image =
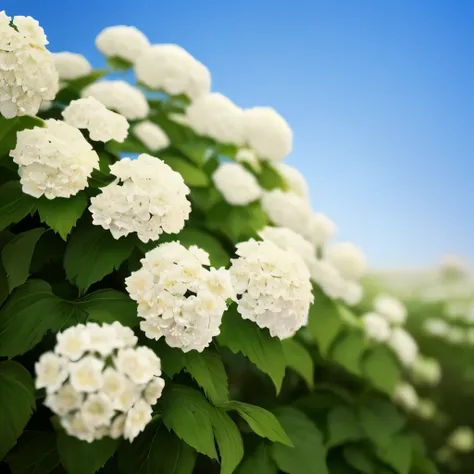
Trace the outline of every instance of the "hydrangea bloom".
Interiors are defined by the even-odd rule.
[[[37,127],[18,132],[16,148],[10,151],[10,155],[18,166],[23,192],[37,198],[43,195],[50,200],[59,197],[69,197],[76,194],[87,186],[87,181],[94,168],[99,168],[99,157],[78,129],[58,120],[49,119],[45,123],[45,128]]]
[[[59,88],[58,74],[55,67],[52,54],[44,47],[48,43],[43,30],[37,21],[30,17],[14,16],[13,21],[14,27],[9,24],[13,19],[0,10],[0,114],[7,118],[11,118],[23,115],[36,115],[42,102],[54,99]]]
[[[436,318],[429,318],[424,322],[423,327],[424,331],[429,334],[435,336],[444,336],[448,332],[449,328],[448,324],[444,320]]]
[[[137,80],[153,90],[161,90],[171,95],[179,95],[184,94],[193,100],[210,92],[211,78],[208,69],[182,48],[175,44],[161,44],[152,46],[138,57],[135,66],[135,71]]]
[[[323,213],[318,212],[314,213],[311,224],[312,225],[311,232],[311,241],[315,246],[320,247],[324,245],[337,233],[338,229],[337,225]]]
[[[249,146],[254,149],[261,159],[279,162],[283,160],[292,150],[293,133],[287,122],[272,108],[268,107],[255,107],[244,110],[244,125],[246,141]]]
[[[386,319],[380,315],[374,312],[370,312],[362,315],[362,320],[364,327],[365,332],[369,338],[378,342],[384,342],[388,340],[390,336],[391,332],[390,327]]]
[[[400,327],[395,327],[392,331],[392,333],[388,342],[389,345],[393,350],[399,359],[402,364],[408,367],[412,367],[418,355],[418,346],[416,342],[410,334],[404,329]]]
[[[275,167],[281,175],[289,187],[290,191],[305,199],[309,202],[309,191],[308,184],[306,180],[302,174],[295,168],[285,163],[276,163]]]
[[[206,252],[194,245],[187,249],[178,242],[163,243],[147,253],[141,261],[142,267],[126,279],[127,289],[131,298],[138,302],[138,315],[145,320],[139,325],[148,338],[157,339],[164,337],[167,344],[172,347],[178,347],[185,352],[192,350],[203,351],[218,334],[222,316],[227,307],[226,302],[227,298],[235,298],[229,272],[225,269],[205,268],[210,266],[209,256]]]
[[[76,100],[71,102],[62,113],[66,123],[80,129],[88,129],[91,140],[106,142],[112,140],[122,142],[127,138],[129,125],[125,117],[109,110],[100,102],[96,99],[91,97]]]
[[[133,64],[139,56],[149,48],[150,44],[146,36],[139,30],[132,26],[126,26],[121,25],[117,26],[108,27],[101,31],[97,37],[95,42],[97,49],[107,57],[117,57]]]
[[[458,451],[465,452],[471,452],[474,448],[474,434],[472,430],[469,426],[462,426],[455,429],[451,434],[448,439],[448,445]]]
[[[159,126],[152,122],[148,121],[144,121],[137,124],[133,127],[133,132],[138,139],[149,149],[154,152],[167,148],[170,144],[170,140],[166,134]]]
[[[435,415],[437,410],[436,406],[432,400],[426,399],[420,399],[416,410],[417,415],[421,418],[425,420],[432,420]]]
[[[381,294],[381,295],[376,296],[373,303],[375,311],[384,317],[392,324],[399,325],[404,323],[407,316],[407,312],[405,307],[401,301],[395,298],[388,295]]]
[[[125,117],[129,120],[139,120],[147,117],[149,112],[149,106],[145,96],[142,91],[121,80],[104,80],[92,84],[86,87],[82,92],[82,97],[93,97],[99,101],[109,109],[117,112]]]
[[[309,272],[303,260],[294,252],[281,249],[270,241],[257,242],[253,239],[236,245],[237,259],[233,259],[230,271],[235,290],[240,297],[238,301],[238,310],[244,319],[248,319],[255,322],[260,327],[269,329],[271,336],[283,339],[291,337],[302,327],[307,324],[309,308],[313,298]]]
[[[69,435],[88,442],[108,436],[114,438],[123,437],[131,441],[143,430],[152,417],[152,407],[160,397],[164,386],[164,381],[161,377],[161,361],[150,348],[136,347],[137,339],[131,330],[114,321],[115,323],[99,325],[95,323],[73,326],[57,334],[57,342],[53,352],[44,353],[35,365],[36,379],[36,388],[46,388],[45,405],[58,415],[61,424]]]
[[[158,239],[161,233],[178,233],[183,227],[190,214],[191,206],[186,197],[189,191],[180,174],[172,170],[169,166],[159,159],[146,154],[142,154],[135,160],[124,158],[110,167],[110,172],[117,177],[116,181],[101,189],[101,194],[91,199],[90,209],[93,219],[93,224],[101,226],[105,229],[109,230],[116,240],[135,231],[142,242]]]
[[[87,75],[92,72],[92,67],[86,58],[80,54],[69,52],[60,52],[58,53],[53,53],[54,64],[61,80],[73,80]]]
[[[336,267],[343,277],[352,280],[357,280],[361,278],[365,272],[366,268],[366,259],[363,253],[353,244],[349,242],[338,242],[326,246],[324,250],[324,258],[326,259]]]
[[[228,98],[218,93],[212,93],[198,97],[186,110],[187,123],[197,134],[212,138],[218,142],[238,145],[242,145],[245,141],[243,123],[243,110],[237,106]]]
[[[212,181],[227,202],[233,205],[240,206],[246,205],[260,198],[262,191],[255,176],[238,163],[222,163],[212,175]]]
[[[419,355],[416,360],[412,368],[413,373],[413,377],[417,383],[425,384],[433,386],[437,385],[441,379],[441,368],[439,362],[435,359],[424,357]]]
[[[412,386],[405,382],[401,382],[397,386],[393,395],[393,400],[403,406],[406,410],[412,411],[416,409],[418,405],[419,401],[418,395],[415,390]]]

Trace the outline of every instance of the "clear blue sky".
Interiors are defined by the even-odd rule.
[[[52,51],[69,50],[85,54],[96,67],[104,62],[94,47],[94,37],[104,26],[130,23],[143,30],[152,42],[179,43],[210,68],[214,89],[227,95],[241,106],[272,105],[287,119],[294,131],[294,151],[287,162],[302,170],[310,184],[314,209],[324,211],[340,225],[340,238],[352,240],[365,249],[374,266],[416,266],[434,263],[442,253],[455,252],[474,259],[474,0],[221,0],[169,0],[165,2],[146,0],[3,0],[0,5],[9,14],[31,15],[39,20],[47,33]]]

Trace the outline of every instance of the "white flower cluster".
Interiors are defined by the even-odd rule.
[[[143,121],[133,126],[133,133],[150,151],[155,152],[167,148],[170,144],[170,140],[166,134],[159,126],[154,123],[150,121]]]
[[[358,280],[364,275],[367,265],[365,256],[360,249],[350,242],[338,242],[325,246],[324,251],[324,259],[335,266],[343,278],[350,280]]]
[[[76,194],[87,186],[87,181],[94,168],[99,168],[99,157],[78,129],[58,120],[49,119],[45,123],[45,128],[37,127],[18,132],[16,148],[10,151],[10,155],[18,166],[23,192],[37,198],[43,195],[48,199],[53,199],[59,197],[69,197]]]
[[[393,400],[397,403],[404,407],[407,411],[413,411],[417,409],[419,402],[419,398],[417,393],[413,387],[409,384],[405,382],[401,382],[397,386],[393,395]]]
[[[285,181],[290,191],[296,194],[309,202],[309,189],[308,184],[306,180],[302,174],[295,168],[285,163],[275,163],[275,167]]]
[[[227,203],[237,206],[244,206],[260,198],[262,193],[260,186],[255,176],[238,163],[222,163],[212,175],[212,180],[214,184]]]
[[[150,44],[146,36],[139,30],[132,26],[126,26],[120,25],[116,26],[108,27],[101,31],[97,37],[95,42],[97,49],[107,57],[114,58],[116,57],[124,60],[132,64],[136,62],[137,58],[149,48]]]
[[[309,272],[303,260],[295,252],[283,250],[270,241],[266,240],[259,242],[251,240],[237,244],[236,249],[237,259],[233,259],[230,271],[233,284],[237,294],[242,296],[238,300],[238,310],[244,319],[248,319],[255,322],[260,327],[269,329],[271,336],[283,339],[293,336],[299,329],[307,324],[309,308],[313,298]]]
[[[421,418],[425,420],[429,420],[433,419],[437,412],[437,408],[433,401],[429,399],[419,399],[419,401],[418,405],[416,409],[416,414]]]
[[[462,426],[455,429],[451,434],[448,439],[448,445],[454,449],[461,452],[471,452],[474,448],[474,433],[469,426]]]
[[[138,81],[148,87],[155,90],[161,90],[171,95],[185,95],[194,100],[210,92],[211,80],[210,74],[207,68],[181,47],[175,44],[158,44],[150,47],[139,56],[135,64],[135,73]]]
[[[183,227],[190,214],[191,206],[186,196],[189,194],[189,189],[184,182],[181,175],[173,170],[161,160],[146,154],[141,154],[136,160],[124,158],[110,167],[110,172],[117,177],[116,181],[102,188],[100,194],[92,198],[89,209],[92,214],[94,225],[99,225],[110,231],[116,240],[135,231],[142,242],[156,241],[162,233],[178,233]]]
[[[383,294],[380,294],[375,297],[373,304],[375,312],[379,314],[385,318],[391,325],[401,325],[405,323],[407,316],[407,312],[405,307],[401,301],[391,296]]]
[[[129,125],[125,117],[109,110],[100,102],[96,99],[91,97],[71,101],[62,113],[65,122],[72,126],[81,129],[88,129],[91,140],[105,142],[112,140],[122,142],[127,138]]]
[[[83,97],[93,97],[103,104],[107,108],[116,112],[122,115],[129,120],[138,120],[146,118],[149,112],[149,106],[145,96],[141,90],[132,86],[126,82],[121,80],[104,80],[92,84],[83,89],[82,94]]]
[[[368,312],[362,316],[362,320],[365,332],[368,337],[373,340],[379,342],[385,342],[389,339],[391,334],[391,330],[390,326],[388,322],[384,317],[379,314],[375,312]]]
[[[229,273],[225,268],[204,268],[210,266],[209,256],[206,252],[194,245],[187,249],[178,242],[163,243],[147,253],[141,261],[142,267],[126,279],[127,289],[132,299],[138,302],[138,315],[145,320],[139,325],[149,339],[159,339],[163,336],[170,347],[177,347],[186,352],[193,350],[202,352],[219,332],[222,316],[227,307],[226,300],[235,297]]]
[[[16,16],[12,18],[6,15],[4,11],[0,11],[0,114],[8,119],[23,115],[36,115],[42,102],[53,100],[59,88],[59,80],[52,54],[44,47],[48,43],[43,30],[37,21],[30,17]],[[13,22],[14,27],[9,23]]]
[[[337,225],[328,217],[324,214],[319,212],[315,212],[313,216],[311,224],[311,242],[318,248],[323,246],[327,244],[329,240],[333,238],[338,231]]]
[[[397,356],[401,363],[408,368],[412,367],[417,358],[419,350],[416,342],[412,336],[402,327],[395,327],[392,331],[391,335],[388,341],[388,344]]]
[[[46,398],[44,404],[59,416],[60,422],[68,434],[82,440],[89,442],[109,436],[115,439],[122,436],[131,441],[141,432],[152,418],[152,407],[160,397],[164,386],[164,381],[161,377],[161,361],[150,348],[144,347],[136,347],[137,340],[132,330],[115,321],[111,324],[100,325],[93,323],[74,326],[57,334],[57,343],[53,351],[44,353],[35,365],[36,379],[36,388],[46,388]]]
[[[438,385],[441,379],[441,368],[439,362],[435,359],[430,358],[419,355],[418,356],[412,368],[412,376],[415,382],[419,384],[424,384],[432,386]]]
[[[292,151],[293,133],[287,122],[272,108],[268,107],[255,107],[244,110],[244,130],[246,141],[249,147],[253,149],[261,159],[271,161],[280,162]]]
[[[92,72],[92,67],[86,58],[80,54],[69,52],[60,52],[58,53],[53,53],[54,64],[61,80],[72,80],[86,76]]]

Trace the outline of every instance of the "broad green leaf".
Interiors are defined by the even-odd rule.
[[[398,363],[394,356],[387,347],[381,346],[377,346],[365,356],[362,362],[362,367],[363,371],[367,377],[372,383],[374,387],[382,391],[391,395],[394,391],[401,378],[401,371]]]
[[[128,294],[111,289],[106,289],[97,291],[86,296],[76,303],[78,308],[88,313],[88,319],[100,323],[111,323],[117,321],[126,326],[133,327],[137,326],[139,322],[137,314],[137,309],[136,302],[131,299]]]
[[[327,418],[328,436],[327,447],[332,447],[352,441],[356,441],[364,438],[365,434],[361,427],[359,420],[354,412],[351,408],[344,406],[338,406],[330,411]]]
[[[292,446],[292,442],[283,428],[275,415],[261,407],[237,401],[232,401],[223,405],[224,409],[237,411],[241,417],[245,420],[254,432],[261,437],[266,438],[272,441],[284,444],[288,446]]]
[[[74,196],[67,198],[58,198],[51,200],[44,198],[38,199],[38,210],[41,220],[59,234],[64,241],[84,212],[88,204],[88,200],[87,196],[83,191]]]
[[[214,433],[211,421],[212,413],[213,408],[202,394],[197,390],[187,387],[179,385],[173,385],[167,389],[163,401],[164,410],[163,417],[164,422],[167,428],[174,431],[179,438],[199,452],[213,459],[217,459],[217,454],[214,441]]]
[[[385,448],[380,448],[377,452],[379,458],[389,465],[399,474],[409,474],[413,456],[411,437],[404,435],[398,435],[391,438],[390,442]]]
[[[250,456],[246,458],[239,468],[237,472],[239,474],[278,474],[278,469],[274,462],[271,458],[270,448],[263,443],[250,455]]]
[[[17,181],[10,181],[0,186],[0,230],[2,230],[9,225],[20,221],[34,209],[37,201],[32,197],[22,192],[21,184]]]
[[[90,74],[73,80],[67,81],[67,87],[65,88],[76,92],[81,92],[84,88],[93,83],[107,74],[107,70],[93,70]]]
[[[60,461],[57,450],[55,433],[51,432],[25,431],[18,441],[15,447],[7,457],[7,462],[13,474],[49,474],[59,465]]]
[[[314,368],[314,363],[307,349],[300,343],[294,339],[287,339],[282,341],[282,345],[287,366],[291,368],[303,378],[310,389],[312,388],[314,384],[313,380]]]
[[[35,391],[33,381],[27,370],[21,365],[14,361],[2,361],[0,364],[0,406],[2,407],[0,411],[0,459],[3,459],[6,453],[12,448],[23,431],[35,407]]]
[[[211,420],[213,427],[216,440],[218,446],[221,463],[221,474],[232,474],[242,459],[244,454],[244,450],[242,437],[238,428],[229,416],[224,412],[217,408],[214,407]]]
[[[134,135],[130,134],[124,142],[111,141],[107,142],[106,147],[107,151],[118,156],[122,153],[137,153],[141,154],[143,153],[150,154],[150,150]],[[132,131],[133,134],[133,128]]]
[[[282,444],[276,443],[272,446],[272,456],[279,469],[289,474],[328,474],[326,462],[326,452],[323,443],[323,438],[321,433],[313,422],[303,413],[291,407],[284,407],[277,410],[276,414],[279,421],[291,440],[294,447],[290,447]]]
[[[366,451],[364,447],[354,446],[348,446],[344,448],[343,454],[346,460],[349,464],[359,472],[370,474],[378,474],[377,465],[375,461],[371,455]]]
[[[284,179],[280,174],[269,162],[265,161],[260,161],[261,166],[261,170],[257,177],[258,180],[261,187],[266,190],[279,189],[286,190],[288,189],[288,185]]]
[[[11,119],[6,119],[0,115],[0,161],[4,156],[9,155],[10,150],[14,149],[16,146],[18,132],[25,129],[31,129],[35,127],[44,127],[44,121],[37,117],[27,116],[16,117]]]
[[[410,474],[439,474],[438,468],[436,466],[434,462],[429,459],[426,455],[415,451],[413,454],[413,461],[411,469]]]
[[[343,336],[342,340],[336,340],[332,347],[331,354],[332,359],[343,367],[348,371],[356,375],[360,375],[361,371],[360,367],[361,363],[361,358],[367,346],[367,344],[363,334],[358,332],[351,332]]]
[[[129,238],[122,238],[115,240],[112,236],[109,231],[105,230],[98,226],[89,225],[85,225],[75,229],[68,241],[64,259],[64,264],[67,278],[72,282],[83,292],[84,292],[94,283],[100,280],[113,271],[119,268],[122,263],[129,257],[134,247],[133,240]]]
[[[15,290],[0,311],[0,356],[13,357],[25,353],[37,344],[43,337],[48,330],[57,331],[64,327],[77,323],[80,313],[73,303],[63,300],[52,293],[51,287],[47,282],[40,280],[30,280]]]
[[[200,169],[193,164],[186,161],[182,158],[169,156],[165,158],[165,162],[175,171],[181,174],[185,182],[188,186],[195,187],[205,187],[209,185],[209,179],[207,175]]]
[[[216,405],[228,401],[228,389],[227,374],[219,354],[215,353],[210,350],[206,350],[200,354],[196,351],[191,351],[185,354],[185,368],[202,388],[210,400]]]
[[[210,148],[208,141],[202,139],[192,143],[176,144],[175,147],[179,150],[198,166],[200,166],[205,162],[208,152]]]
[[[8,286],[10,292],[17,287],[21,285],[27,280],[30,273],[30,266],[37,242],[46,230],[43,228],[36,228],[17,235],[8,242],[2,250],[1,255],[2,262],[8,278]]]
[[[272,338],[267,330],[261,329],[254,323],[248,320],[244,320],[237,311],[236,305],[234,303],[225,314],[220,329],[220,334],[217,339],[220,344],[229,348],[232,352],[236,353],[240,352],[251,360],[260,370],[269,375],[275,386],[277,393],[280,391],[285,372],[285,360],[280,340],[276,338]]]
[[[118,450],[118,467],[120,474],[191,474],[193,470],[196,459],[196,452],[190,447],[165,428],[160,420],[156,419],[149,423],[143,432],[131,443],[122,443]]]
[[[114,454],[118,445],[118,441],[107,437],[89,443],[67,435],[63,433],[59,433],[57,437],[57,448],[61,462],[69,474],[93,474],[103,466]]]
[[[129,69],[133,66],[133,64],[126,60],[120,57],[114,56],[116,57],[107,57],[106,61],[108,65],[112,70],[121,72],[125,71]]]
[[[153,349],[156,354],[160,357],[162,370],[168,377],[173,378],[173,376],[185,368],[185,359],[186,355],[180,348],[172,348],[166,344],[166,343],[162,337],[159,341],[148,341],[147,345]]]

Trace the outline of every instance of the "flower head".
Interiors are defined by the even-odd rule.
[[[364,327],[365,332],[369,338],[378,342],[384,342],[388,340],[390,336],[391,332],[390,327],[386,319],[380,315],[374,312],[370,312],[362,315],[362,320]]]
[[[133,127],[133,132],[136,137],[149,149],[154,152],[155,152],[168,147],[170,143],[169,139],[165,132],[157,125],[150,121],[144,121],[137,124]]]
[[[59,52],[53,54],[54,63],[60,79],[63,80],[72,80],[86,76],[92,72],[92,67],[86,58],[80,54],[69,52]]]
[[[306,180],[299,170],[285,163],[275,163],[275,167],[277,171],[281,174],[287,185],[290,191],[304,199],[309,202],[309,191],[308,184]]]
[[[150,44],[146,36],[139,30],[132,26],[126,26],[120,25],[116,26],[108,27],[101,31],[97,37],[95,42],[97,49],[107,57],[117,57],[125,60],[133,64],[141,54],[149,48]]]
[[[402,324],[405,322],[407,315],[406,309],[402,302],[395,298],[388,295],[381,294],[377,296],[374,300],[374,307],[375,311],[384,317],[392,324]]]
[[[414,363],[418,355],[418,346],[416,342],[410,334],[404,329],[400,327],[395,327],[392,332],[392,333],[388,342],[389,345],[398,357],[401,363],[407,367],[411,367]]]
[[[344,278],[356,280],[362,277],[366,269],[366,260],[365,256],[360,249],[350,242],[338,242],[326,246],[324,249],[324,258],[335,266]]]

